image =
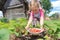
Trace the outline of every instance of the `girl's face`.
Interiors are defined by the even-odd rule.
[[[32,6],[31,8],[34,13],[38,12],[39,8],[36,6]]]
[[[38,5],[36,3],[32,3],[31,8],[31,10],[35,13],[37,13],[39,9]]]

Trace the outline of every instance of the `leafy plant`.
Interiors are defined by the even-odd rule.
[[[4,29],[8,29],[10,32],[10,34],[13,33],[17,36],[20,36],[24,34],[24,35],[28,35],[28,33],[25,29],[25,27],[27,24],[27,20],[25,18],[21,18],[19,19],[13,20],[9,20],[9,22],[6,22],[6,23],[0,20],[0,30],[4,28]],[[53,40],[58,39],[56,38],[60,38],[59,34],[60,36],[60,21],[58,20],[54,20],[46,21],[45,19],[44,23],[44,27],[48,30],[45,32],[49,35],[46,35],[49,36],[53,38]],[[48,37],[45,39],[50,38]],[[29,26],[32,27],[32,25]],[[38,26],[40,25],[36,25]],[[2,37],[0,34],[1,37],[0,38]],[[38,27],[38,28],[39,28],[40,27]],[[2,32],[1,31],[1,33],[2,33]]]
[[[5,29],[0,29],[0,40],[9,40],[9,30]]]

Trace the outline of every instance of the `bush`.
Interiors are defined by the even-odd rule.
[[[5,23],[9,22],[7,18],[3,17],[5,18],[1,18],[0,21]]]

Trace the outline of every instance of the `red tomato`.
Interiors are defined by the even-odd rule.
[[[30,32],[34,33],[42,31],[40,30],[35,28],[31,28],[30,31]]]

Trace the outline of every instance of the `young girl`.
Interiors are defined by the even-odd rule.
[[[30,24],[31,24],[32,22],[34,27],[36,25],[36,21],[39,21],[41,28],[42,29],[43,29],[44,19],[44,12],[40,4],[35,0],[31,0],[31,2],[29,6],[30,8],[30,12],[31,10],[29,20],[27,26],[26,25],[25,29],[29,29]]]

